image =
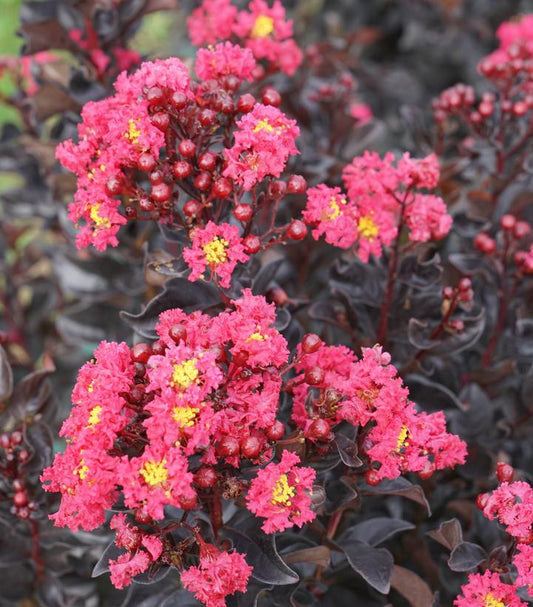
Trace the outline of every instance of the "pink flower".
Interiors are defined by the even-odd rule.
[[[237,12],[237,8],[231,4],[231,0],[203,0],[201,6],[193,11],[192,15],[187,20],[187,24],[191,40],[194,45],[198,46],[216,43],[219,40],[231,38],[232,30]]]
[[[500,485],[493,493],[488,496],[483,512],[485,516],[491,520],[496,519],[505,526],[508,533],[518,538],[527,536],[531,529],[533,522],[533,490],[528,483],[521,481],[517,481],[512,483],[505,482]]]
[[[416,194],[411,202],[406,209],[406,220],[407,224],[410,229],[409,238],[412,242],[426,242],[430,240],[439,240],[445,237],[451,228],[452,224],[452,218],[447,212],[447,207],[441,198],[433,195]]]
[[[513,565],[516,567],[518,575],[515,581],[515,585],[518,587],[526,586],[529,596],[533,596],[533,547],[526,544],[518,544],[516,548],[517,550],[513,558]]]
[[[303,54],[292,39],[293,32],[292,21],[285,21],[285,9],[279,0],[275,0],[271,8],[264,0],[252,0],[248,8],[250,12],[242,11],[238,13],[233,29],[237,36],[244,38],[246,47],[251,49],[257,59],[265,58],[281,69],[289,76],[293,75],[303,59]]]
[[[265,518],[262,528],[265,533],[272,533],[276,531],[281,531],[295,525],[300,527],[314,519],[316,515],[310,508],[311,500],[309,495],[312,491],[312,486],[316,473],[312,468],[299,467],[300,458],[292,452],[284,451],[279,464],[269,464],[263,469],[258,471],[257,476],[251,482],[246,499],[248,509],[257,516]]]
[[[236,552],[229,553],[225,551],[220,551],[213,546],[202,542],[200,549],[200,560],[199,565],[188,568],[181,573],[181,582],[186,589],[195,594],[196,598],[208,607],[226,607],[225,597],[233,594],[238,591],[245,592],[253,568],[247,564],[243,555]]]
[[[217,44],[214,48],[203,48],[198,50],[196,57],[195,69],[199,79],[204,81],[209,79],[218,80],[223,76],[232,75],[236,76],[241,81],[247,80],[254,81],[253,72],[257,65],[251,50],[227,42]]]
[[[250,190],[254,185],[268,175],[279,177],[284,169],[289,156],[299,153],[294,142],[300,131],[294,120],[289,119],[276,107],[256,104],[251,112],[243,116],[237,123],[239,129],[234,134],[235,142],[232,148],[223,150],[228,164],[222,175],[231,178],[246,190]]]
[[[237,264],[247,261],[249,257],[244,251],[244,247],[237,227],[224,223],[218,225],[210,220],[205,227],[196,229],[192,238],[192,248],[184,248],[183,257],[191,269],[189,280],[194,281],[202,277],[207,267],[212,275],[216,276],[223,288],[229,288],[231,281],[231,275]]]
[[[354,103],[350,108],[350,115],[357,121],[358,125],[364,124],[370,121],[373,117],[373,113],[371,108],[368,104],[360,103]]]
[[[80,527],[88,532],[105,522],[105,510],[111,508],[118,497],[116,469],[116,459],[108,455],[106,451],[96,448],[81,449],[74,445],[68,445],[64,453],[56,454],[53,464],[44,470],[41,479],[45,491],[59,491],[62,495],[61,503],[58,512],[50,516],[56,526],[65,526],[75,531]]]
[[[109,566],[111,583],[119,590],[131,584],[133,577],[147,570],[151,562],[150,556],[143,550],[139,550],[134,553],[127,552],[121,555],[115,560],[109,560]]]
[[[125,504],[129,508],[135,508],[143,506],[151,517],[158,520],[164,518],[163,508],[166,504],[181,508],[182,500],[193,500],[196,494],[192,487],[193,475],[187,471],[188,461],[178,447],[169,447],[162,442],[154,441],[147,446],[141,456],[132,458],[124,456],[116,467],[115,474],[118,482],[122,485]]]
[[[357,210],[354,204],[350,202],[338,187],[331,188],[322,183],[315,187],[307,189],[307,202],[302,214],[305,221],[314,227],[312,234],[317,241],[323,234],[327,243],[343,248],[350,248],[358,238],[357,221]]]
[[[127,523],[125,514],[117,514],[111,519],[110,528],[116,531],[115,545],[120,548],[125,548],[127,552],[119,556],[117,560],[109,560],[109,567],[112,583],[116,588],[121,589],[130,584],[134,576],[147,570],[151,563],[157,560],[161,554],[163,549],[162,541],[158,537],[146,534],[137,527]]]
[[[462,596],[457,597],[454,602],[455,607],[526,607],[526,603],[522,602],[516,593],[515,587],[511,585],[503,583],[498,574],[488,570],[481,574],[470,574],[468,580],[467,584],[462,586]]]

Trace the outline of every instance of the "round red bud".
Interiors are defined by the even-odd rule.
[[[371,486],[375,486],[379,484],[381,481],[378,471],[374,469],[370,469],[366,472],[365,477],[366,483]]]
[[[163,182],[162,183],[154,184],[151,190],[151,196],[155,201],[160,203],[164,201],[169,200],[172,194],[172,190],[171,186]]]
[[[472,285],[470,278],[466,277],[464,277],[459,280],[458,287],[459,291],[464,292],[468,291],[471,289]]]
[[[203,208],[200,202],[194,200],[190,200],[185,203],[183,210],[184,214],[188,217],[197,217],[201,213]]]
[[[417,473],[419,477],[423,480],[427,480],[428,479],[432,476],[435,471],[435,466],[433,462],[429,461],[427,461],[424,466],[422,470]]]
[[[187,333],[186,329],[183,325],[179,324],[174,324],[169,330],[169,335],[172,340],[176,343],[186,340]]]
[[[151,121],[154,126],[163,132],[165,132],[168,130],[170,123],[170,118],[169,114],[163,111],[155,112],[151,117]]]
[[[454,298],[455,294],[455,290],[453,287],[449,286],[445,286],[442,291],[442,293],[443,299],[447,300],[451,300]]]
[[[243,457],[247,458],[252,459],[256,458],[259,454],[261,450],[262,446],[262,442],[258,437],[254,436],[249,436],[241,440],[240,446],[240,450]]]
[[[228,197],[231,193],[233,189],[231,182],[227,179],[222,177],[218,179],[213,183],[212,188],[212,193],[215,197],[220,198],[224,198]]]
[[[154,86],[149,89],[146,94],[146,98],[150,104],[155,105],[161,105],[164,101],[166,96],[163,90],[159,86]]]
[[[137,165],[138,169],[144,172],[149,172],[153,171],[156,165],[156,159],[151,153],[147,152],[142,152],[137,161]]]
[[[325,373],[323,369],[316,366],[306,370],[305,377],[305,381],[309,384],[315,386],[321,384],[324,380]]]
[[[147,198],[141,198],[139,202],[139,207],[141,211],[148,212],[152,211],[155,207],[153,201]]]
[[[294,174],[289,177],[287,184],[287,190],[289,193],[300,194],[304,193],[307,188],[307,182],[303,176]]]
[[[149,174],[148,178],[151,184],[153,185],[158,184],[163,182],[164,176],[163,172],[160,170],[156,169]]]
[[[175,162],[172,166],[172,171],[174,176],[178,179],[185,179],[190,175],[192,171],[192,167],[190,163],[184,160],[180,160]]]
[[[184,108],[188,103],[187,97],[184,92],[179,91],[175,91],[170,98],[170,102],[173,108],[179,111]]]
[[[238,454],[240,449],[239,443],[236,438],[229,436],[225,436],[219,443],[216,450],[218,455],[224,457],[232,457]]]
[[[128,219],[132,220],[136,218],[137,216],[137,212],[135,208],[131,205],[126,205],[124,210],[125,216]]]
[[[311,439],[326,440],[330,433],[330,425],[325,419],[319,418],[312,422],[308,429],[307,428],[306,436]]]
[[[272,301],[274,303],[278,306],[283,306],[289,301],[289,297],[284,289],[278,286],[276,286],[268,290],[266,295],[268,300]]]
[[[285,429],[283,424],[280,420],[275,420],[273,424],[266,429],[266,434],[267,438],[271,441],[275,441],[279,440],[283,437],[285,433]]]
[[[200,171],[193,181],[193,185],[200,191],[207,191],[211,186],[212,182],[212,178],[210,173],[206,171]]]
[[[239,203],[241,204],[236,205],[233,212],[236,219],[242,222],[246,222],[250,220],[253,214],[253,210],[250,205],[243,203]]]
[[[152,517],[144,507],[143,507],[136,509],[134,516],[136,522],[140,524],[148,524],[152,521]]]
[[[506,214],[501,217],[500,221],[500,225],[503,230],[508,231],[512,231],[514,228],[516,224],[516,217],[510,214]]]
[[[184,139],[178,144],[178,149],[181,155],[186,158],[190,158],[194,156],[196,152],[196,144],[192,140],[188,139]]]
[[[254,96],[250,94],[243,94],[239,99],[236,106],[238,112],[242,113],[246,113],[251,112],[256,103],[256,100]]]
[[[165,353],[166,349],[166,345],[162,341],[158,340],[152,344],[152,353],[155,355],[162,355]]]
[[[202,488],[206,489],[212,487],[217,483],[218,477],[216,471],[211,467],[205,466],[200,468],[199,468],[194,477],[196,484]]]
[[[197,506],[197,499],[196,495],[189,497],[181,496],[180,499],[180,505],[182,509],[187,510],[191,510],[196,508]]]
[[[323,342],[318,335],[310,333],[303,336],[302,343],[302,350],[304,354],[310,354],[318,351],[323,344]]]
[[[25,491],[19,491],[14,494],[13,499],[13,503],[18,507],[22,507],[27,505],[28,501],[28,496]]]
[[[490,117],[493,114],[494,108],[493,104],[489,102],[482,101],[479,105],[478,108],[478,112],[482,118]]]
[[[506,463],[502,462],[498,462],[497,466],[496,473],[497,478],[500,483],[509,482],[513,481],[514,473],[514,468],[510,465]]]
[[[494,239],[493,239],[485,233],[479,233],[474,239],[474,245],[477,249],[486,254],[492,254],[496,249],[496,243]]]
[[[10,440],[11,446],[16,446],[21,444],[23,440],[23,435],[21,431],[17,430],[11,434]]]
[[[514,103],[513,108],[513,114],[516,116],[521,116],[525,115],[528,111],[529,109],[528,104],[524,101],[518,101]]]
[[[533,274],[533,257],[529,255],[528,256],[527,255],[522,263],[522,270],[524,274],[531,275]]]
[[[243,245],[246,253],[250,254],[254,254],[258,252],[261,248],[261,242],[259,237],[255,235],[250,234],[243,239]]]
[[[134,345],[131,349],[130,355],[132,360],[135,362],[139,362],[145,364],[148,360],[152,353],[152,350],[148,344],[140,342]]]
[[[270,105],[275,107],[279,107],[281,103],[281,96],[279,92],[275,88],[271,87],[266,87],[262,92],[261,100],[264,105]]]
[[[121,179],[116,176],[111,176],[108,180],[105,187],[106,191],[110,196],[114,196],[120,194],[122,189],[122,183]]]
[[[298,241],[302,240],[306,237],[307,233],[307,226],[303,221],[299,220],[293,220],[289,226],[287,230],[286,234],[289,239]]]
[[[513,236],[519,240],[530,234],[531,230],[530,226],[527,222],[523,221],[517,221],[513,229]]]
[[[214,124],[216,120],[216,112],[208,108],[204,108],[199,112],[198,117],[199,121],[202,126],[210,126]]]
[[[200,156],[198,160],[198,165],[200,169],[207,171],[211,171],[215,168],[216,164],[216,155],[211,152],[206,152]]]

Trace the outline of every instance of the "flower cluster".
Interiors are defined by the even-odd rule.
[[[225,597],[233,594],[237,591],[242,592],[246,591],[248,580],[252,571],[252,567],[246,563],[244,556],[237,552],[230,553],[218,550],[215,546],[208,544],[198,537],[200,548],[200,554],[199,565],[191,567],[184,571],[181,576],[181,580],[185,588],[195,594],[196,598],[202,602],[208,607],[226,607]]]
[[[462,587],[463,595],[456,598],[453,604],[457,607],[517,607],[526,606],[526,603],[520,600],[513,585],[503,583],[497,573],[486,571],[482,574],[470,574],[467,584]]]
[[[260,104],[256,104],[251,112],[247,114],[237,122],[238,129],[234,135],[235,142],[232,148],[224,150],[227,166],[222,175],[231,178],[246,190],[250,190],[254,185],[268,175],[279,177],[283,171],[290,155],[299,154],[294,141],[300,133],[295,121],[289,119],[277,108]]]
[[[258,473],[252,482],[246,497],[248,509],[258,516],[266,519],[262,527],[266,534],[276,531],[281,531],[294,525],[301,527],[315,518],[315,514],[310,507],[309,495],[312,491],[312,485],[315,478],[315,473],[314,469],[297,466],[301,459],[297,455],[288,451],[284,451],[280,463],[276,464],[271,463]]]
[[[396,163],[393,154],[387,153],[382,159],[377,153],[366,151],[363,156],[355,158],[343,171],[344,184],[347,192],[321,184],[308,190],[307,205],[303,212],[304,220],[313,227],[313,236],[317,239],[324,234],[326,242],[342,248],[354,247],[361,260],[367,262],[371,254],[380,258],[384,246],[390,246],[399,235],[399,231],[405,226],[409,231],[408,235],[411,242],[424,242],[442,239],[450,231],[452,220],[442,199],[432,194],[421,193],[419,189],[434,190],[438,183],[439,169],[434,154],[422,159],[413,159],[406,152]]]
[[[361,429],[365,437],[362,445],[369,464],[366,480],[373,485],[385,478],[395,478],[407,471],[414,471],[427,478],[436,470],[464,463],[466,455],[466,444],[456,436],[447,432],[444,414],[440,412],[429,414],[418,412],[408,398],[408,393],[390,360],[390,356],[379,347],[363,348],[362,357],[357,361],[352,351],[343,346],[327,346],[318,342],[316,349],[307,347],[305,340],[300,349],[296,368],[300,375],[293,390],[294,396],[293,419],[306,433],[310,439],[330,440],[330,431],[333,425],[345,421]],[[317,398],[309,398],[318,392]]]
[[[231,4],[231,0],[203,0],[201,6],[194,11],[187,21],[191,39],[194,45],[214,44],[219,41],[233,38],[246,48],[251,50],[257,60],[267,59],[269,69],[279,69],[291,77],[302,61],[303,55],[293,38],[293,26],[291,20],[287,21],[284,8],[279,0],[275,0],[271,7],[263,0],[251,0],[247,10],[239,11]]]

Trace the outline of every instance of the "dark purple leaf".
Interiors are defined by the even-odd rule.
[[[461,572],[469,571],[475,568],[488,557],[483,548],[477,544],[469,542],[461,542],[453,549],[448,560],[448,565],[452,571]]]
[[[7,401],[10,397],[12,393],[13,387],[13,376],[11,367],[8,361],[6,352],[2,346],[0,346],[0,401]]]
[[[341,538],[338,543],[342,548],[345,553],[349,563],[354,570],[358,573],[375,589],[384,594],[389,593],[394,561],[392,555],[388,550],[381,548],[375,548],[364,542],[351,539],[344,540]]]
[[[399,532],[412,529],[415,527],[412,523],[403,520],[386,517],[375,517],[356,524],[343,533],[342,538],[348,540],[356,540],[365,542],[373,546],[380,544]]]

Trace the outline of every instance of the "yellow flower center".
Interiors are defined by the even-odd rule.
[[[202,248],[205,253],[207,265],[216,266],[226,261],[227,257],[227,249],[229,246],[229,242],[222,238],[217,237],[205,244]]]
[[[409,432],[408,428],[406,425],[402,425],[401,431],[400,432],[398,436],[396,450],[398,453],[401,449],[401,448],[408,445],[407,439]]]
[[[89,416],[88,423],[90,427],[93,427],[100,422],[100,417],[102,410],[102,406],[98,405],[91,409]]]
[[[110,228],[111,224],[110,219],[99,216],[99,211],[102,203],[96,203],[90,206],[90,217],[92,221],[93,221],[97,228]]]
[[[485,596],[485,601],[484,606],[487,607],[505,607],[505,603],[504,602],[500,600],[495,598],[492,594],[493,593],[490,593]]]
[[[132,144],[136,144],[138,143],[141,132],[136,121],[133,119],[128,120],[128,130],[125,135],[129,139]]]
[[[199,374],[199,372],[196,367],[197,358],[191,358],[173,366],[173,370],[172,379],[170,383],[172,387],[176,387],[183,390],[185,389],[197,381]]]
[[[139,472],[144,479],[146,483],[152,486],[160,485],[166,481],[168,477],[168,472],[166,466],[166,458],[158,462],[156,461],[149,461],[145,463]]]
[[[250,340],[257,341],[265,341],[268,337],[261,334],[260,329],[260,325],[256,326],[257,331],[250,335],[246,340],[247,341],[252,341]]]
[[[294,487],[290,486],[288,482],[288,478],[286,474],[282,474],[279,478],[275,485],[273,489],[272,496],[272,504],[277,505],[275,504],[290,506],[291,504],[290,498],[294,498],[295,492]]]
[[[172,411],[172,417],[174,420],[181,428],[186,427],[190,427],[194,425],[196,416],[200,409],[193,407],[189,407],[174,407]]]
[[[365,238],[371,241],[376,237],[379,231],[378,227],[375,223],[370,215],[360,217],[357,228],[360,234]]]
[[[79,462],[79,466],[74,470],[75,475],[76,473],[82,481],[86,478],[88,471],[89,473],[89,468],[85,463],[83,459]]]
[[[271,34],[274,30],[274,21],[271,17],[264,15],[259,15],[256,19],[253,27],[251,31],[251,38],[262,38],[267,36]]]
[[[257,122],[253,130],[254,133],[263,130],[265,130],[269,132],[274,132],[275,128],[266,118]]]

